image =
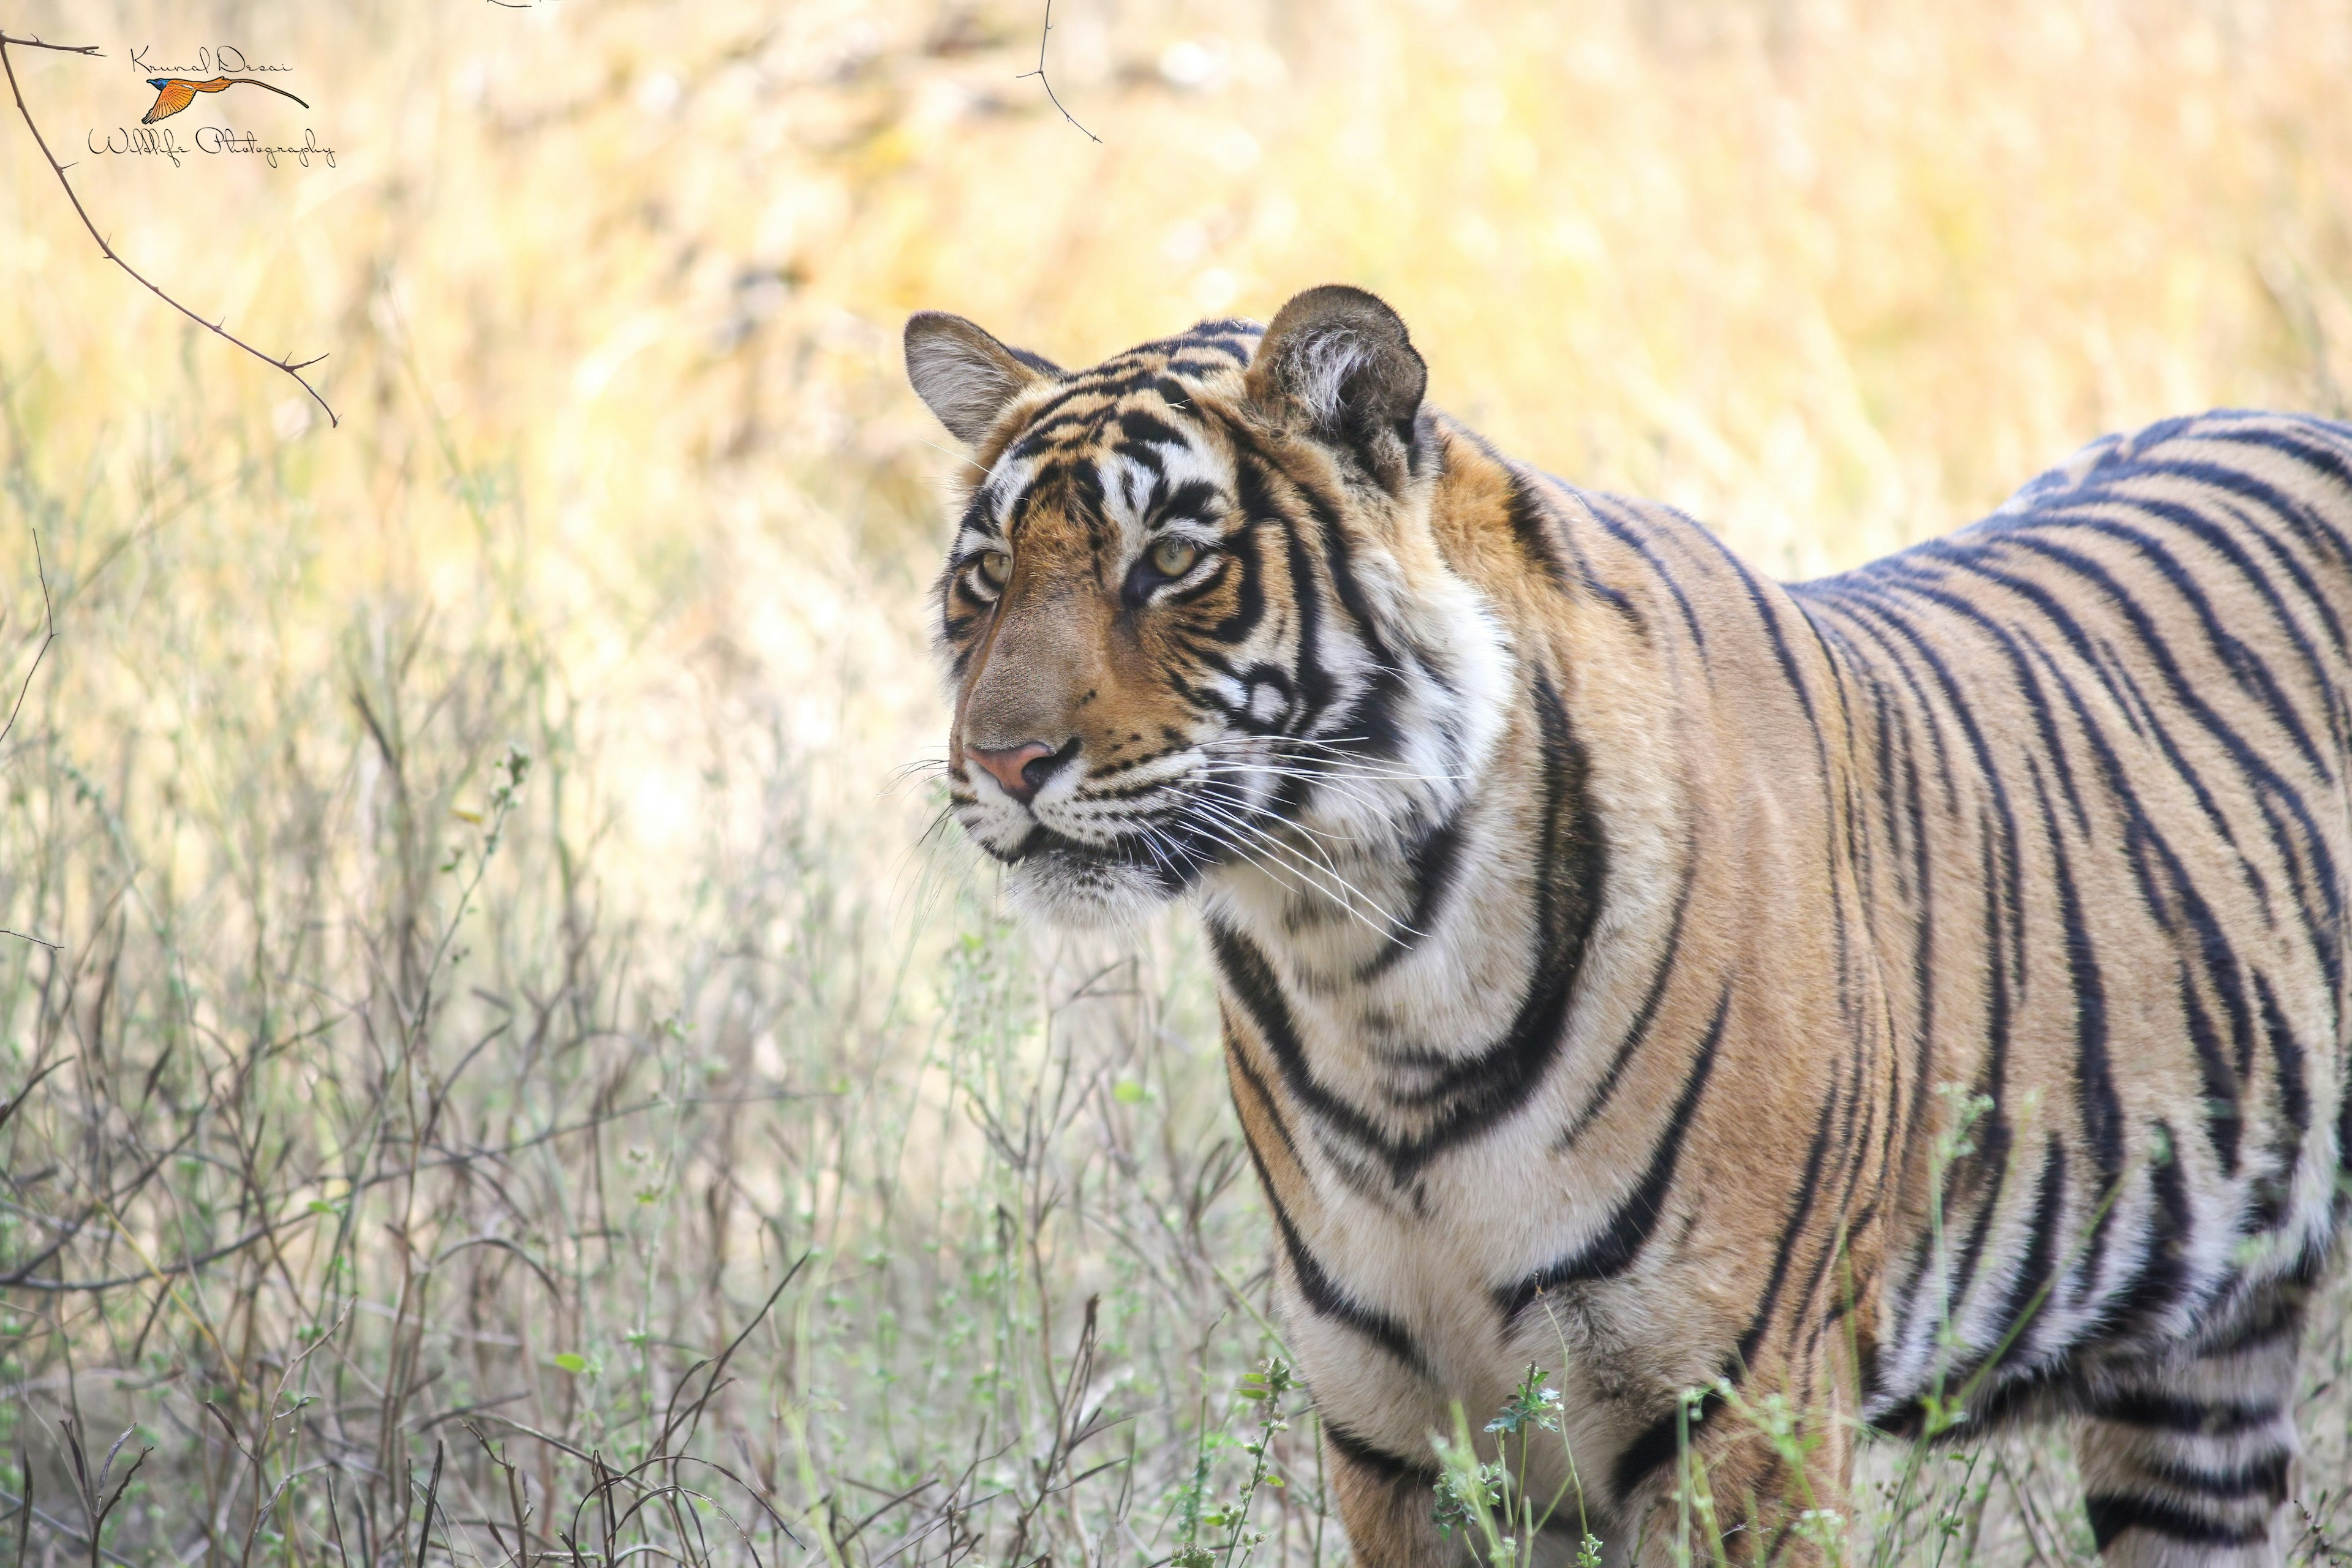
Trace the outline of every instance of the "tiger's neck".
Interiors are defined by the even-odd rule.
[[[1587,989],[1583,973],[1616,925],[1658,926],[1666,913],[1638,895],[1673,879],[1654,874],[1683,835],[1643,784],[1639,647],[1612,645],[1605,604],[1554,595],[1538,613],[1512,594],[1507,563],[1481,559],[1510,528],[1511,472],[1481,448],[1450,436],[1429,504],[1433,571],[1410,598],[1443,608],[1380,631],[1416,717],[1385,731],[1416,736],[1420,748],[1350,764],[1333,752],[1314,770],[1325,775],[1284,845],[1220,876],[1202,908],[1224,988],[1295,1090],[1318,1101],[1319,1120],[1349,1132],[1329,1146],[1405,1186],[1431,1159],[1524,1108],[1570,1039],[1570,1011]],[[1605,920],[1618,873],[1633,873],[1624,921]],[[1368,825],[1365,795],[1406,805]],[[1590,637],[1594,658],[1572,658],[1571,647]]]

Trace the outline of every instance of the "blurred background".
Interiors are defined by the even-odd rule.
[[[0,0],[0,28],[105,52],[8,51],[25,105],[121,256],[197,312],[310,371],[327,405],[173,311],[99,256],[21,120],[0,123],[0,702],[26,692],[0,757],[0,1515],[23,1563],[805,1562],[1316,1563],[1340,1559],[1304,1401],[1237,1398],[1237,1379],[1267,1354],[1265,1222],[1229,1122],[1206,973],[1181,916],[1127,941],[1072,941],[1013,927],[932,793],[945,728],[924,603],[961,456],[905,387],[896,345],[908,310],[944,307],[1068,365],[1332,279],[1378,289],[1410,322],[1439,404],[1571,481],[1670,499],[1777,574],[1818,575],[1957,525],[2100,431],[2218,404],[2343,412],[2352,362],[2352,8],[2336,0],[1685,0],[1579,4],[1056,0],[1040,62],[1040,4],[368,0],[336,5]],[[1873,1458],[1846,1537],[1872,1563],[2074,1563],[2091,1556],[2063,1435]],[[2295,1562],[2352,1563],[2352,1361],[2338,1310],[2313,1355]],[[200,75],[225,45],[310,105],[235,87],[170,120],[181,155],[127,153],[155,74]],[[202,152],[205,126],[332,151],[310,161]]]

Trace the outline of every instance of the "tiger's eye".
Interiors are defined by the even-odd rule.
[[[1180,577],[1196,563],[1201,553],[1199,546],[1188,541],[1173,537],[1162,539],[1155,545],[1150,554],[1151,564],[1158,572],[1170,578]]]
[[[981,555],[978,561],[979,574],[990,587],[1001,589],[1009,575],[1012,563],[1009,554],[1000,551],[989,551]]]

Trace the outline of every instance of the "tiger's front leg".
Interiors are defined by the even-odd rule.
[[[1435,1472],[1412,1468],[1344,1440],[1327,1423],[1322,1445],[1332,1492],[1356,1562],[1364,1568],[1458,1568],[1475,1562],[1465,1542],[1443,1535],[1433,1521]]]
[[[1841,1407],[1826,1377],[1811,1386],[1751,1375],[1734,1389],[1732,1398],[1694,1401],[1686,1450],[1683,1445],[1651,1475],[1627,1511],[1639,1521],[1605,1555],[1609,1564],[1637,1563],[1642,1568],[1687,1568],[1694,1563],[1772,1564],[1774,1568],[1799,1568],[1844,1559],[1853,1516],[1850,1502],[1854,1448],[1852,1410]]]
[[[1400,1465],[1391,1458],[1336,1438],[1327,1426],[1323,1447],[1332,1490],[1356,1562],[1365,1568],[1474,1568],[1484,1559],[1484,1540],[1459,1531],[1446,1535],[1435,1524],[1437,1471]],[[1576,1559],[1579,1535],[1573,1516],[1563,1510],[1551,1519],[1530,1547],[1522,1542],[1517,1560],[1537,1568],[1570,1568]]]
[[[1851,1519],[1850,1492],[1853,1449],[1851,1427],[1824,1398],[1783,1394],[1784,1405],[1770,1401],[1751,1384],[1728,1408],[1717,1408],[1695,1422],[1686,1454],[1678,1450],[1622,1502],[1613,1522],[1604,1512],[1588,1522],[1604,1534],[1601,1560],[1611,1568],[1689,1568],[1692,1563],[1761,1564],[1801,1568],[1840,1558]],[[1327,1425],[1323,1447],[1331,1487],[1354,1556],[1366,1568],[1471,1568],[1484,1559],[1484,1539],[1441,1531],[1434,1521],[1436,1470],[1408,1466],[1337,1436]],[[1559,1510],[1532,1543],[1520,1543],[1517,1561],[1539,1568],[1568,1568],[1578,1560],[1582,1531],[1574,1512]],[[1791,1425],[1779,1438],[1768,1426],[1783,1419]]]

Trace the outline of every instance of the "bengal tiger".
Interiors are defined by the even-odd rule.
[[[1070,374],[950,314],[916,314],[904,340],[912,386],[975,461],[937,598],[952,707],[951,810],[1021,907],[1056,922],[1118,922],[1189,894],[1215,964],[1231,1089],[1276,1237],[1279,1325],[1309,1385],[1352,1552],[1371,1568],[1463,1561],[1433,1521],[1433,1435],[1497,1407],[1533,1366],[1561,1394],[1562,1444],[1530,1458],[1530,1496],[1578,1489],[1537,1545],[1563,1563],[1591,1529],[1612,1565],[1719,1549],[1748,1562],[1822,1557],[1864,1429],[1969,1437],[2019,1417],[2072,1421],[2091,1530],[2114,1564],[2270,1563],[2289,1543],[2297,1344],[2349,1211],[2346,869],[2352,862],[2352,426],[2269,414],[2215,412],[2096,441],[1972,527],[1834,577],[1773,583],[1670,507],[1580,489],[1511,459],[1423,402],[1427,371],[1400,317],[1372,294],[1336,285],[1297,294],[1265,326],[1215,320]],[[1797,1443],[1758,1413],[1797,1411]]]

